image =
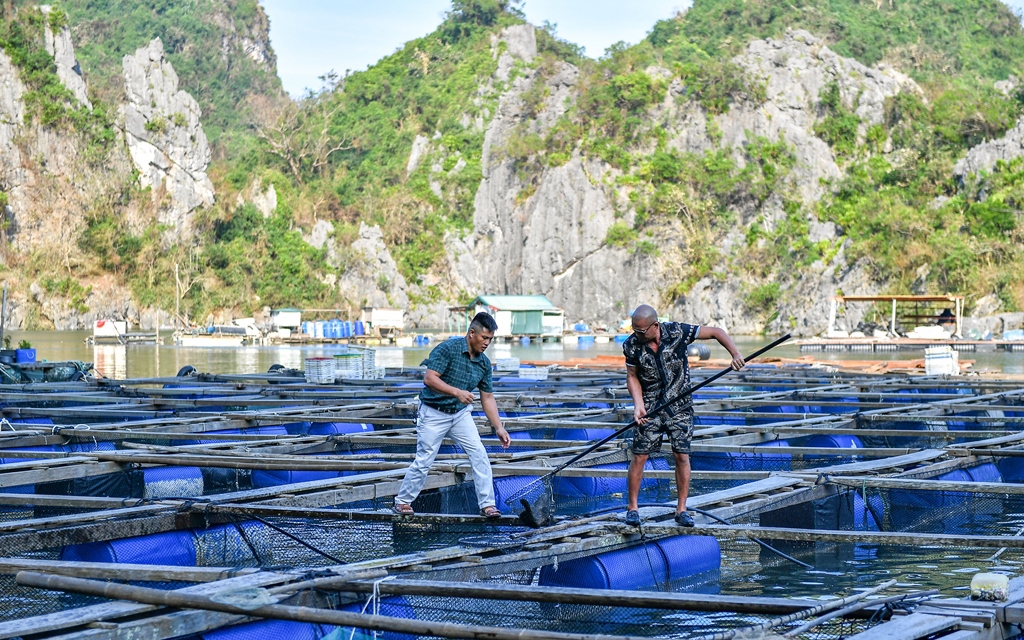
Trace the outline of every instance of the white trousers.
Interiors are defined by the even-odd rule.
[[[416,456],[405,475],[400,490],[395,499],[396,503],[411,504],[421,491],[444,438],[449,436],[467,453],[471,464],[475,489],[480,510],[495,505],[495,500],[491,468],[485,448],[482,443],[469,406],[455,414],[447,414],[421,403],[417,419],[417,445]]]

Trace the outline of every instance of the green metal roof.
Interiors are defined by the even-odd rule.
[[[557,309],[545,295],[481,295],[472,301],[469,306],[481,304],[503,311],[529,311]]]

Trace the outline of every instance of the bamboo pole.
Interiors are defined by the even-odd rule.
[[[786,632],[783,637],[791,639],[837,617],[842,617],[870,607],[913,599],[916,600],[938,594],[939,590],[928,590],[868,601],[861,600],[846,607],[838,610],[834,610]]]
[[[897,580],[893,579],[849,597],[833,601],[805,610],[748,627],[733,629],[713,634],[698,637],[694,640],[730,640],[738,636],[749,636],[814,615],[839,608],[864,599],[895,584]]]
[[[16,580],[18,584],[42,589],[55,590],[185,609],[198,609],[259,617],[419,635],[452,638],[502,640],[641,640],[641,637],[594,634],[578,634],[426,621],[277,604],[248,608],[217,602],[213,598],[198,595],[75,578],[24,571],[18,574]]]
[[[767,540],[788,540],[792,541],[917,546],[933,546],[979,548],[998,548],[1003,547],[1024,549],[1024,538],[959,534],[954,535],[917,533],[860,531],[850,531],[744,526],[731,527],[723,525],[701,525],[691,528],[683,528],[673,525],[644,524],[644,530],[649,535],[707,535],[722,539],[742,539],[755,537]],[[637,530],[618,525],[609,525],[609,529],[624,533]]]
[[[371,592],[376,588],[381,594],[414,595],[534,602],[697,611],[725,611],[766,614],[790,613],[813,607],[818,602],[806,600],[701,594],[649,592],[608,589],[595,589],[516,585],[397,579],[376,584],[369,581],[352,581],[336,585],[341,591]]]

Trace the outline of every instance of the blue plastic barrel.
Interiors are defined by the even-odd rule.
[[[859,438],[855,435],[839,434],[832,435],[826,434],[819,434],[809,438],[804,446],[808,447],[827,448],[863,448],[863,444]]]
[[[288,432],[284,425],[267,425],[258,427],[243,429],[235,429],[217,430],[206,432],[207,434],[270,435],[288,435]],[[171,440],[172,444],[176,446],[199,444],[207,444],[217,442],[224,443],[229,441],[224,440],[198,439],[191,439],[189,440]],[[196,434],[201,438],[201,434]]]
[[[855,530],[880,531],[881,529],[878,519],[884,518],[885,510],[885,503],[882,495],[876,492],[868,495],[868,502],[869,508],[865,508],[865,503],[860,492],[853,492],[853,504],[854,526]]]
[[[627,492],[627,478],[595,477],[565,477],[556,475],[553,479],[552,485],[555,494],[562,497],[571,498],[587,498],[606,497],[613,494]],[[645,470],[669,470],[670,466],[667,459],[662,457],[653,457],[648,459],[644,466]],[[655,488],[661,484],[667,485],[671,481],[648,478],[644,478],[641,483],[641,489]],[[625,462],[595,465],[592,469],[607,469],[626,470],[630,465]]]
[[[365,326],[363,321],[357,320],[354,324],[354,328],[353,328],[355,336],[365,336]]]
[[[204,482],[201,470],[197,467],[161,467],[147,468],[143,469],[144,487],[143,497],[147,499],[156,499],[178,497],[194,498],[202,496],[204,492]]]
[[[276,639],[301,640],[318,640],[332,634],[336,627],[327,625],[281,620],[268,619],[211,630],[201,633],[198,637],[204,640],[272,640]]]
[[[991,463],[987,463],[966,469],[966,471],[972,481],[977,482],[1003,482],[1003,478],[999,470],[995,464]]]
[[[527,346],[529,345],[531,341],[530,337],[526,336],[521,336],[520,341],[521,346]]]
[[[677,581],[720,569],[721,554],[717,539],[709,536],[676,536],[597,555],[560,562],[557,569],[552,564],[541,568],[539,584],[543,586],[555,586],[600,589],[642,589],[669,582]]]
[[[518,505],[509,506],[505,503],[512,495],[538,479],[536,476],[506,476],[494,478],[492,482],[494,490],[497,508],[504,514],[515,513],[514,507],[518,507]]]
[[[317,422],[311,424],[308,433],[312,435],[350,434],[353,433],[374,432],[373,424],[365,423],[330,422]]]
[[[609,435],[616,430],[613,428],[556,428],[553,433],[553,439],[558,440],[597,441]]]
[[[628,338],[628,334],[619,334],[614,337],[614,342],[620,344],[625,342]]]
[[[174,531],[108,541],[87,543],[65,546],[60,553],[60,560],[94,562],[144,564],[157,564],[175,566],[196,566],[196,557],[195,536],[191,530]]]
[[[390,596],[380,599],[379,615],[407,619],[416,619],[415,610],[403,596]],[[343,640],[347,640],[351,637],[360,638],[374,637],[373,631],[358,630],[354,633],[352,628],[341,628],[338,637]],[[392,632],[377,632],[374,636],[379,640],[415,640],[417,636]],[[369,607],[364,608],[363,604],[356,603],[342,606],[341,611],[372,613]],[[281,639],[286,636],[276,636]],[[267,636],[268,639],[275,636]]]

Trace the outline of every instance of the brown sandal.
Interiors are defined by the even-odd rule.
[[[399,503],[395,502],[393,509],[394,513],[401,515],[414,515],[415,513],[414,509],[409,504]]]
[[[501,512],[494,506],[489,506],[480,510],[480,515],[489,519],[496,519],[501,517]]]

